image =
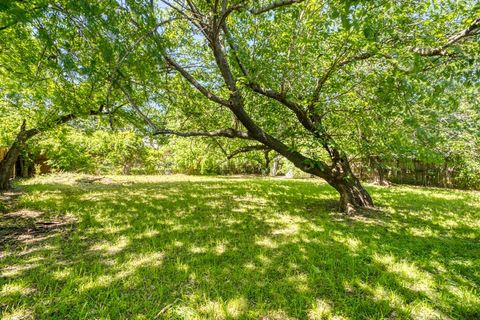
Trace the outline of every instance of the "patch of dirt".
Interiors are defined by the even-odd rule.
[[[74,222],[74,220],[66,217],[48,221],[37,221],[27,218],[22,217],[13,219],[5,226],[4,216],[0,220],[1,231],[0,229],[0,248],[7,245],[16,246],[39,243],[44,241],[57,235],[63,233],[63,231],[70,229]]]
[[[13,218],[13,219],[17,218],[28,219],[34,219],[40,217],[43,213],[43,212],[35,210],[25,209],[19,209],[21,210],[6,213],[4,216],[8,218]]]
[[[12,204],[16,198],[17,198],[21,195],[21,191],[15,190],[13,191],[0,192],[0,214],[3,213],[7,213],[12,205]]]
[[[100,181],[105,178],[104,177],[98,176],[85,176],[75,180],[76,183],[83,184],[91,184],[98,181]]]
[[[45,220],[45,212],[26,208],[16,208],[15,203],[16,199],[23,193],[19,191],[12,191],[0,194],[0,199],[4,205],[6,213],[0,213],[0,252],[2,247],[11,246],[15,247],[24,245],[40,243],[61,233],[68,229],[76,222],[73,218],[66,216]]]

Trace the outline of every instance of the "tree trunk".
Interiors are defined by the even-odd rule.
[[[269,154],[271,150],[267,150],[263,152],[265,153],[264,154],[265,162],[264,169],[262,174],[266,176],[268,176],[270,173],[270,163],[271,161],[270,156]]]
[[[381,186],[387,186],[390,184],[389,183],[386,178],[387,171],[384,164],[379,156],[370,156],[369,158],[371,167],[372,167],[374,175],[374,183]]]
[[[19,156],[19,159],[18,159],[20,166],[20,171],[18,175],[22,177],[23,178],[28,178],[29,176],[29,166],[30,164],[28,158],[24,156]]]
[[[7,152],[3,160],[0,161],[0,190],[5,190],[10,188],[10,179],[12,176],[15,166],[17,160],[24,147],[26,141],[41,132],[39,128],[33,128],[26,130],[26,121],[24,120],[22,124],[19,132],[15,140],[12,145]],[[78,115],[72,114],[68,114],[66,115],[60,116],[53,121],[52,126],[60,125],[68,122],[68,121],[76,119]],[[102,114],[100,109],[100,111],[91,110],[89,115],[97,115]]]
[[[328,183],[338,191],[340,195],[340,211],[350,215],[356,213],[358,209],[367,208],[371,208],[374,206],[373,201],[370,195],[362,185],[359,179],[353,173],[347,160],[343,157],[339,161],[332,166],[332,176],[330,179],[326,179]]]
[[[125,175],[129,175],[131,170],[131,166],[130,162],[125,162],[123,166],[123,174]]]
[[[272,168],[270,174],[270,176],[275,177],[277,174],[278,169],[279,165],[280,155],[279,157],[278,155],[274,157],[273,162]]]
[[[16,140],[9,149],[4,159],[0,163],[0,190],[6,190],[10,188],[10,180],[13,176],[16,162],[21,151],[21,146]]]
[[[37,129],[26,130],[26,121],[24,121],[21,126],[19,133],[7,152],[3,160],[0,161],[0,190],[6,190],[11,187],[10,180],[13,174],[17,160],[23,149],[26,141],[33,136],[39,132]]]

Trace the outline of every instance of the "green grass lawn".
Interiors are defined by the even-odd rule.
[[[174,176],[110,177],[94,183],[76,183],[72,174],[27,180],[18,187],[24,192],[11,204],[8,213],[0,214],[0,309],[3,319],[156,319],[480,319],[480,193],[406,186],[385,188],[368,186],[380,210],[362,216],[347,217],[335,212],[337,196],[333,189],[317,180],[293,180],[258,178],[231,178]]]

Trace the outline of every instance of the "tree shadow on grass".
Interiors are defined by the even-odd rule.
[[[374,188],[373,194],[385,208],[384,212],[368,217],[345,217],[330,209],[336,198],[334,191],[325,185],[310,181],[206,179],[199,181],[97,185],[77,187],[54,184],[29,186],[20,203],[25,209],[46,211],[51,218],[70,214],[76,218],[75,228],[66,236],[56,235],[36,243],[8,249],[0,261],[2,268],[0,307],[7,313],[19,310],[36,318],[190,318],[319,319],[326,318],[365,319],[452,318],[475,319],[479,316],[479,298],[475,296],[479,280],[478,258],[480,254],[477,236],[478,229],[457,224],[474,216],[475,203],[462,197],[448,200],[450,207],[463,209],[455,217],[457,225],[449,227],[449,212],[444,210],[444,203],[431,202],[427,194],[401,189],[397,197],[394,189]]]

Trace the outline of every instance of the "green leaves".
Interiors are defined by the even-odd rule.
[[[372,26],[367,25],[363,30],[363,33],[366,39],[372,41],[376,41],[378,36],[375,30]]]
[[[449,147],[464,128],[454,128],[453,120],[443,127],[438,122],[461,109],[468,114],[477,112],[472,101],[478,96],[479,45],[478,36],[467,37],[449,49],[447,56],[424,56],[413,52],[412,48],[435,48],[444,45],[450,35],[465,27],[478,11],[478,4],[468,1],[453,2],[409,1],[319,1],[311,0],[259,15],[250,15],[246,9],[232,11],[224,23],[229,37],[222,28],[216,31],[219,35],[219,47],[224,51],[236,85],[244,97],[246,111],[263,130],[279,139],[292,149],[318,160],[328,156],[322,146],[326,141],[308,133],[293,111],[279,101],[267,98],[251,90],[246,84],[253,81],[294,103],[312,119],[320,119],[326,132],[332,136],[331,144],[351,154],[368,151],[393,156],[420,150],[425,153],[438,154]],[[236,126],[243,129],[232,117],[228,110],[209,101],[165,63],[164,54],[169,54],[212,94],[227,99],[231,93],[213,55],[210,35],[185,17],[198,15],[196,22],[209,26],[213,24],[213,6],[208,1],[195,1],[199,12],[183,15],[167,6],[152,5],[149,1],[105,1],[95,2],[83,1],[36,2],[42,9],[36,9],[26,2],[12,2],[3,5],[2,19],[21,22],[0,32],[0,60],[1,94],[7,98],[3,105],[19,105],[16,117],[27,115],[32,118],[32,125],[45,122],[46,114],[63,114],[71,112],[84,115],[104,104],[107,111],[117,110],[111,122],[121,126],[131,122],[146,132],[153,131],[120,89],[120,85],[129,88],[139,109],[157,123],[173,128],[187,128],[193,130],[212,130]],[[154,25],[172,19],[151,34]],[[437,141],[442,148],[433,148]]]

